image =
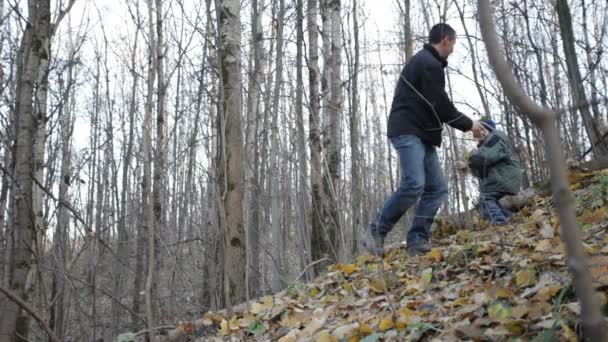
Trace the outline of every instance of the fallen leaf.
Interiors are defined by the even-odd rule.
[[[423,269],[422,276],[423,283],[427,288],[431,284],[433,276],[433,268],[428,268],[424,270]]]
[[[339,342],[339,339],[333,336],[328,332],[326,331],[321,331],[315,340],[317,342]]]
[[[226,321],[225,319],[221,321],[220,326],[220,333],[223,335],[227,335],[229,332],[229,326],[228,321]]]
[[[440,262],[443,260],[443,256],[440,250],[436,248],[434,248],[426,255],[429,259],[435,262]]]
[[[373,331],[371,327],[369,325],[365,324],[360,324],[359,327],[359,333],[362,335],[369,335],[373,333]]]
[[[355,323],[344,325],[335,329],[332,333],[333,336],[339,340],[349,338],[358,334],[359,332],[359,324],[355,322]]]
[[[540,233],[543,238],[548,239],[552,239],[554,236],[555,232],[555,228],[547,221],[543,221],[541,225]]]
[[[394,324],[391,318],[385,318],[380,321],[378,326],[381,331],[385,331],[390,329],[394,327]]]
[[[348,276],[349,276],[356,271],[358,271],[360,270],[356,265],[352,264],[348,264],[346,265],[342,265],[342,267],[340,268],[342,272]]]
[[[488,315],[491,320],[496,322],[503,323],[507,321],[511,316],[511,312],[510,308],[506,305],[499,301],[498,301],[488,307]]]
[[[326,317],[316,318],[318,317],[313,317],[310,322],[302,331],[299,337],[310,337],[313,335],[322,328],[325,323],[326,319]]]
[[[537,281],[536,277],[536,273],[534,270],[528,269],[526,270],[522,270],[517,272],[516,275],[516,285],[521,288],[522,288],[535,285]]]
[[[542,240],[538,242],[535,248],[535,251],[538,252],[548,252],[553,250],[553,246],[551,240]]]
[[[552,286],[545,287],[539,290],[538,294],[536,296],[537,299],[541,301],[547,301],[554,297],[557,293],[559,293],[563,286],[559,285],[550,285]]]

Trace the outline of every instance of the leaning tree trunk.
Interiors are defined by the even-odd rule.
[[[569,269],[572,274],[574,289],[581,302],[581,316],[584,338],[594,341],[608,341],[608,331],[598,303],[595,298],[595,292],[588,267],[588,261],[581,244],[580,227],[576,220],[574,201],[570,190],[566,173],[565,162],[557,127],[557,114],[550,110],[539,106],[527,96],[513,75],[510,65],[506,62],[503,51],[499,44],[492,16],[492,7],[489,0],[479,0],[479,17],[483,38],[487,48],[489,59],[496,75],[510,101],[524,113],[541,129],[543,136],[551,173],[553,199],[557,206],[560,220],[561,232],[566,248]]]
[[[566,61],[569,79],[571,83],[572,92],[574,97],[575,107],[579,108],[590,142],[596,158],[608,156],[608,143],[601,140],[602,136],[597,126],[597,123],[593,117],[587,102],[587,97],[579,67],[578,60],[575,48],[575,39],[572,24],[571,12],[568,4],[568,0],[556,0],[556,10],[558,15],[559,23]]]
[[[218,170],[217,184],[219,199],[219,212],[221,228],[224,234],[224,293],[229,316],[232,314],[232,305],[244,301],[246,292],[246,273],[245,266],[246,252],[242,205],[243,193],[242,186],[243,164],[243,154],[241,111],[241,58],[240,54],[241,40],[240,0],[224,0],[218,7],[219,43],[219,51],[222,111],[218,115]]]

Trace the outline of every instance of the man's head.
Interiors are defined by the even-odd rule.
[[[435,47],[435,48],[442,57],[447,58],[453,51],[456,40],[456,33],[454,29],[449,25],[444,23],[440,23],[433,26],[429,34],[429,43]]]

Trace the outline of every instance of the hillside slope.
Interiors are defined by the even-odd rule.
[[[382,261],[368,254],[360,257],[353,264],[340,264],[329,267],[328,272],[309,284],[297,283],[277,296],[264,298],[252,304],[249,311],[229,318],[210,312],[203,317],[202,327],[182,323],[178,329],[199,341],[247,340],[274,341],[398,341],[431,340],[439,341],[462,340],[507,340],[576,341],[577,314],[580,309],[571,288],[557,217],[550,198],[537,196],[514,217],[513,224],[502,227],[492,227],[482,222],[473,223],[468,230],[455,231],[448,223],[440,224],[434,236],[437,247],[425,256],[409,258],[403,248],[392,249]],[[570,175],[577,205],[577,215],[582,226],[585,248],[591,259],[591,268],[599,301],[605,306],[608,289],[608,170],[591,173],[574,173]]]

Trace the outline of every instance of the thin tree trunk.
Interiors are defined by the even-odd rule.
[[[550,165],[553,199],[557,207],[561,224],[562,235],[566,248],[568,259],[567,263],[572,276],[575,291],[581,302],[581,316],[584,338],[594,341],[606,341],[608,334],[606,323],[594,295],[595,291],[591,281],[591,275],[588,268],[588,261],[581,242],[580,227],[576,220],[574,200],[570,189],[566,172],[565,163],[556,123],[556,113],[538,106],[527,97],[513,76],[511,68],[504,58],[504,53],[499,46],[492,17],[492,7],[489,0],[484,0],[479,2],[479,16],[484,41],[486,45],[491,64],[508,97],[519,109],[533,120],[535,124],[541,128]]]
[[[248,283],[250,292],[255,296],[259,293],[260,281],[259,249],[260,241],[260,216],[259,161],[259,150],[256,136],[258,131],[260,107],[259,101],[267,57],[264,51],[264,34],[262,24],[262,19],[265,7],[265,0],[252,0],[252,34],[251,38],[253,47],[250,60],[250,68],[253,64],[253,71],[250,75],[248,87],[247,110],[246,143],[248,166],[245,170],[246,174],[246,179],[249,183],[249,222],[247,231],[248,243]]]
[[[302,245],[304,248],[302,252],[304,267],[312,263],[310,251],[310,234],[308,214],[310,212],[308,204],[308,196],[306,195],[308,174],[307,165],[307,160],[306,139],[304,126],[303,107],[303,52],[304,32],[303,27],[304,17],[303,0],[296,0],[297,21],[296,28],[296,92],[295,96],[297,135],[298,146],[297,151],[298,155],[299,175],[298,187],[297,191],[298,195],[298,229]],[[312,269],[306,272],[308,281],[313,277]]]
[[[323,202],[322,199],[322,170],[321,166],[322,154],[321,136],[319,127],[320,123],[320,104],[319,81],[320,72],[319,63],[318,28],[317,24],[318,10],[318,4],[317,0],[309,0],[307,8],[307,23],[309,39],[309,44],[308,63],[310,96],[309,127],[309,142],[311,154],[311,172],[310,176],[311,190],[311,250],[313,262],[322,258],[322,253],[324,240],[324,229],[321,218]],[[318,271],[322,268],[318,267],[314,269]]]
[[[276,41],[277,39],[275,81],[273,95],[273,102],[272,106],[273,116],[271,127],[271,157],[270,176],[271,182],[270,186],[271,204],[272,246],[272,277],[271,284],[273,293],[277,293],[281,288],[282,265],[281,252],[283,250],[281,222],[281,215],[279,205],[280,188],[279,183],[280,173],[278,157],[279,153],[279,102],[282,85],[283,61],[283,32],[285,7],[284,0],[279,0],[279,9],[277,19]]]
[[[153,288],[155,265],[155,220],[154,211],[155,205],[152,190],[152,165],[153,161],[152,142],[152,119],[154,88],[154,82],[157,75],[156,54],[156,40],[153,21],[153,4],[152,0],[147,0],[148,12],[148,68],[145,113],[142,131],[143,136],[142,144],[144,163],[144,173],[142,183],[142,189],[143,213],[145,225],[147,232],[147,274],[144,292],[145,302],[145,308],[150,341],[154,342],[155,311],[153,305]]]
[[[601,140],[601,134],[589,108],[582,78],[580,71],[574,43],[575,39],[572,24],[572,20],[568,0],[556,0],[556,9],[559,21],[561,34],[568,72],[575,104],[575,107],[578,107],[581,114],[586,131],[596,158],[600,158],[604,156],[608,156],[608,143]]]
[[[352,192],[351,199],[352,221],[353,234],[352,238],[351,253],[353,256],[357,256],[359,252],[359,235],[363,230],[361,222],[362,199],[361,178],[360,172],[361,166],[360,137],[359,101],[358,82],[360,52],[359,43],[358,0],[353,0],[353,22],[354,44],[354,64],[352,78],[352,91],[350,127],[351,161],[351,180]],[[406,37],[406,41],[409,36],[409,31]],[[409,2],[407,5],[409,12]],[[409,26],[409,20],[407,25]]]
[[[53,239],[53,253],[52,264],[55,271],[52,276],[51,293],[53,304],[50,309],[50,314],[49,325],[59,339],[64,339],[65,309],[65,286],[64,275],[67,257],[69,224],[69,212],[65,205],[59,205],[57,216],[57,224]],[[71,88],[73,80],[73,64],[70,64],[67,73],[67,88],[63,90],[60,82],[60,87],[64,95],[60,121],[61,131],[61,167],[58,202],[70,204],[69,187],[72,181],[71,172],[71,151],[73,127],[71,100],[73,96]]]

